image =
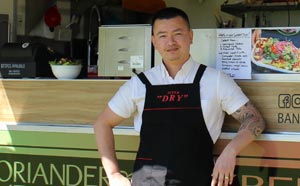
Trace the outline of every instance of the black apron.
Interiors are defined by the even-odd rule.
[[[146,93],[144,109],[142,116],[142,123],[140,135],[140,144],[135,163],[132,184],[134,186],[210,186],[211,182],[211,177],[213,166],[213,158],[212,151],[213,143],[206,126],[203,116],[201,107],[199,82],[206,68],[204,65],[200,65],[193,83],[189,84],[152,85],[143,73],[137,75],[146,86]]]

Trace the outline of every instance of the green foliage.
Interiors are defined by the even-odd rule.
[[[49,61],[49,64],[52,65],[79,65],[82,63],[79,61],[73,61],[70,59],[66,58],[62,58],[59,60],[56,59],[52,61]]]

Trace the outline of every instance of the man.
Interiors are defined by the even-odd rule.
[[[133,77],[123,85],[109,103],[107,108],[100,114],[94,125],[95,132],[102,162],[111,186],[159,186],[163,185],[170,186],[227,186],[233,182],[236,156],[242,149],[255,139],[264,129],[264,120],[233,80],[223,73],[195,62],[190,55],[190,48],[193,38],[193,33],[190,27],[187,15],[180,9],[170,7],[161,10],[153,18],[152,27],[153,31],[152,40],[155,49],[159,51],[164,63],[145,72]],[[133,113],[135,114],[134,125],[135,129],[140,132],[140,144],[135,162],[132,183],[120,174],[115,152],[112,129]],[[215,163],[213,163],[212,148],[221,132],[225,111],[241,122],[241,126],[235,138],[228,144]]]

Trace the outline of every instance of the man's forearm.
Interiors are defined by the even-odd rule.
[[[101,159],[104,169],[109,180],[109,185],[112,186],[131,186],[130,181],[120,173],[120,170],[118,164],[115,151],[113,128],[122,122],[125,118],[121,117],[113,112],[108,106],[104,110],[98,117],[94,124],[94,129],[96,140],[100,154]]]
[[[212,175],[212,186],[227,184],[227,183],[232,184],[234,176],[234,170],[236,163],[236,156],[250,143],[262,132],[265,127],[265,123],[261,115],[253,105],[249,102],[248,102],[231,115],[240,122],[241,126],[237,134],[227,145],[219,156],[215,164]]]
[[[240,128],[236,136],[229,145],[229,148],[234,148],[237,154],[246,146],[251,142],[258,136],[261,134],[265,127],[265,122],[262,116],[261,115],[251,102],[248,102],[234,113],[232,115],[234,118],[238,120],[241,124]]]
[[[95,123],[94,127],[96,139],[98,145],[98,149],[100,153],[102,164],[108,177],[112,176],[113,174],[118,173],[120,172],[116,156],[115,149],[113,132],[111,127],[107,125],[99,123]]]

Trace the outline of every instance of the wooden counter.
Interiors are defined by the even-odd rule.
[[[108,101],[117,90],[125,81],[95,80],[0,80],[0,121],[3,122],[32,123],[40,123],[71,124],[91,124],[106,105]],[[128,121],[128,125],[133,122]]]
[[[1,173],[0,185],[49,185],[48,179],[54,185],[91,185],[108,186],[108,181],[100,162],[93,130],[91,124],[104,107],[115,92],[126,81],[122,80],[71,80],[67,81],[59,80],[15,80],[5,79],[0,81],[0,139]],[[235,185],[280,185],[290,186],[299,184],[300,166],[299,154],[300,150],[299,124],[300,98],[300,82],[279,82],[239,81],[238,84],[262,113],[267,122],[267,131],[250,144],[237,156]],[[122,172],[126,177],[131,178],[133,165],[139,142],[139,134],[131,127],[118,126],[114,129],[116,152]],[[225,121],[223,131],[214,147],[214,156],[217,157],[227,144],[236,134],[239,124],[228,116]],[[133,122],[131,118],[122,125],[131,126]],[[75,174],[69,170],[76,170]],[[42,175],[39,170],[45,171]],[[280,132],[274,134],[269,132]],[[54,174],[59,176],[48,176]],[[50,165],[54,169],[49,169]],[[33,179],[37,177],[41,179]]]
[[[50,80],[12,79],[2,79],[0,82],[0,123],[34,123],[57,124],[92,124],[94,120],[117,90],[126,80],[58,80],[54,79]],[[300,108],[300,82],[284,82],[238,81],[238,83],[246,94],[262,113],[267,122],[267,131],[272,132],[300,132],[299,118]],[[224,131],[236,131],[240,125],[230,117],[226,117],[224,127]],[[121,125],[131,126],[133,122],[131,118]]]

